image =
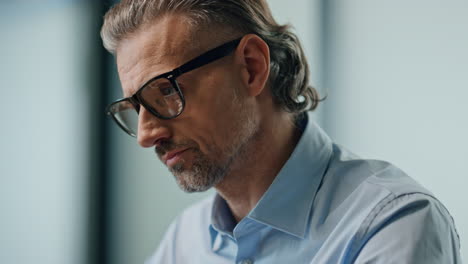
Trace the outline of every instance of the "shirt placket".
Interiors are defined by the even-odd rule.
[[[245,218],[238,224],[234,230],[233,235],[236,242],[238,250],[237,249],[236,262],[234,263],[241,264],[254,264],[257,256],[261,238],[261,232],[260,232],[263,227],[264,226],[259,223],[249,218]]]

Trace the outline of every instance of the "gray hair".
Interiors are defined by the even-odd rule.
[[[276,104],[280,105],[286,112],[299,113],[316,108],[321,100],[316,89],[309,85],[309,67],[303,50],[297,36],[292,32],[290,24],[282,25],[278,24],[273,17],[266,0],[123,0],[115,5],[106,13],[101,31],[104,47],[110,52],[114,54],[120,41],[134,33],[144,25],[165,14],[176,13],[185,14],[194,25],[219,25],[227,29],[231,29],[244,34],[252,33],[258,35],[268,44],[270,51],[270,73],[268,84]]]

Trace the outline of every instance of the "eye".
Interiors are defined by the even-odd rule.
[[[164,86],[166,87],[161,87],[159,88],[160,92],[163,96],[168,96],[174,94],[176,92],[174,88],[175,87],[169,86]]]

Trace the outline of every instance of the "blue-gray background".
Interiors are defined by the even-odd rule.
[[[178,189],[172,177],[160,163],[150,149],[140,149],[134,140],[113,126],[105,136],[105,157],[94,154],[101,142],[97,140],[95,122],[105,109],[96,109],[96,95],[100,92],[103,76],[114,88],[105,99],[109,101],[121,96],[113,67],[107,75],[99,75],[100,59],[97,36],[101,15],[97,1],[0,1],[0,86],[1,90],[0,185],[0,263],[27,264],[31,263],[60,264],[97,263],[91,244],[94,240],[106,245],[94,245],[106,253],[108,264],[141,263],[156,247],[167,225],[183,208],[208,194],[185,194]],[[389,160],[407,172],[439,197],[453,215],[461,238],[463,259],[468,259],[466,240],[468,236],[467,180],[468,138],[468,0],[414,0],[296,1],[268,0],[279,22],[291,22],[302,40],[311,65],[311,78],[322,94],[328,93],[328,98],[316,114],[316,118],[334,140],[364,157]],[[93,226],[100,221],[90,208],[99,208],[99,195],[91,191],[100,172],[106,173],[105,212],[104,234]],[[96,161],[105,161],[107,169],[95,171]]]

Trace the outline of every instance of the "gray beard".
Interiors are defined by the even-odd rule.
[[[258,139],[260,134],[254,120],[247,116],[238,120],[238,132],[232,137],[234,140],[230,147],[224,150],[216,149],[211,149],[211,153],[214,153],[213,157],[221,157],[222,161],[218,161],[210,159],[197,148],[190,149],[195,152],[195,157],[191,168],[184,168],[184,161],[176,165],[170,169],[175,178],[177,183],[182,190],[189,193],[198,192],[203,192],[215,186],[219,183],[232,171],[234,163],[238,167],[243,161],[249,157],[247,149],[255,144]]]
[[[177,183],[182,190],[188,193],[199,192],[204,192],[220,183],[232,170],[233,163],[242,164],[242,160],[247,158],[246,151],[249,145],[253,143],[257,137],[258,133],[253,133],[248,137],[244,138],[241,142],[237,142],[237,146],[229,151],[224,151],[223,155],[214,155],[218,157],[227,157],[226,161],[222,163],[209,159],[198,149],[192,149],[195,153],[195,158],[191,168],[189,169],[184,168],[184,161],[170,169],[175,178]]]
[[[177,183],[182,190],[189,193],[198,192],[203,192],[209,189],[214,186],[218,183],[224,178],[227,173],[230,164],[220,165],[213,161],[206,158],[206,156],[197,149],[192,149],[195,153],[195,158],[192,166],[189,170],[184,168],[184,162],[179,163],[170,169],[175,178]]]

